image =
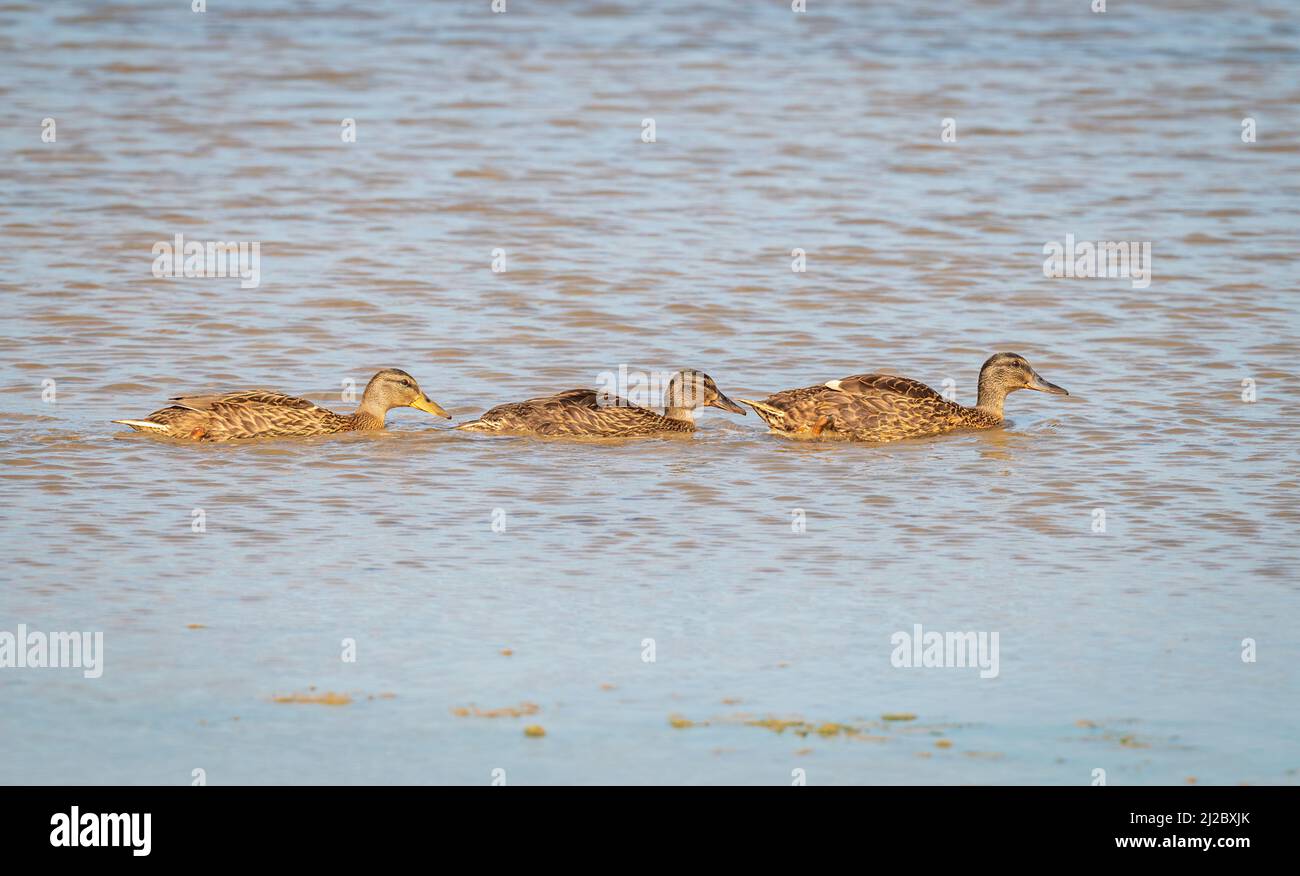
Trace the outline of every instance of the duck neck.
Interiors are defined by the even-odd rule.
[[[688,423],[694,426],[694,409],[685,407],[672,407],[670,406],[665,408],[664,414],[665,418]]]
[[[982,374],[979,383],[977,404],[976,409],[1000,421],[1004,416],[1003,411],[1005,398],[1007,394],[1006,390],[1003,386],[988,379]]]
[[[362,401],[352,418],[357,429],[381,429],[385,428],[386,409],[374,399],[363,396]]]

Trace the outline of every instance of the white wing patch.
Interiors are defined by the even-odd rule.
[[[837,391],[841,389],[841,382],[838,378],[833,380],[827,381],[824,385],[829,388]]]
[[[146,420],[131,420],[123,419],[111,421],[113,422],[127,425],[139,431],[147,430],[166,431],[170,428],[165,425]]]

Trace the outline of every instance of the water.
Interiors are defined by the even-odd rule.
[[[1057,4],[821,3],[799,16],[782,4],[513,3],[501,16],[481,4],[218,3],[199,16],[180,3],[7,4],[0,12],[2,338],[0,629],[104,631],[103,677],[68,669],[0,670],[0,782],[179,784],[202,768],[211,784],[352,782],[507,783],[788,783],[800,768],[810,783],[1087,783],[1103,768],[1110,784],[1297,782],[1297,415],[1291,399],[1300,368],[1297,16],[1291,3],[1118,5],[1103,16]],[[972,401],[978,365],[994,350],[1016,350],[1072,396],[1012,395],[1009,429],[877,447],[791,443],[765,433],[756,419],[708,410],[694,439],[579,444],[467,435],[414,410],[394,411],[386,434],[237,446],[166,445],[110,425],[180,393],[270,385],[342,409],[341,384],[401,366],[461,422],[498,403],[596,382],[604,370],[702,368],[734,399],[879,369],[908,375]],[[261,283],[152,277],[152,244],[175,236],[261,242]],[[1153,281],[1044,278],[1042,246],[1066,238],[1152,242]],[[893,668],[890,635],[923,629],[999,633],[1000,670]],[[769,718],[848,727],[829,736],[755,724]],[[347,694],[348,705],[281,703],[276,696]],[[957,142],[940,142],[942,119],[956,119]],[[791,272],[791,249],[807,251],[807,272]],[[1258,142],[1241,142],[1244,117],[1256,119]],[[356,119],[357,142],[341,141],[342,119]],[[45,117],[56,119],[57,142],[40,140]]]

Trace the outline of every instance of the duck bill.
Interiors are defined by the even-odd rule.
[[[717,399],[708,403],[709,406],[714,406],[732,413],[743,415],[747,415],[747,411],[719,391]]]
[[[1062,387],[1044,380],[1034,371],[1031,381],[1026,388],[1052,394],[1065,395],[1069,395],[1068,391]]]
[[[451,415],[445,411],[442,407],[422,394],[419,399],[411,402],[409,406],[428,413],[450,419]]]

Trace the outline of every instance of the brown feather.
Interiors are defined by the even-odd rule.
[[[760,403],[748,402],[773,431],[787,436],[880,442],[932,435],[964,428],[990,428],[1003,422],[975,408],[969,408],[947,400],[931,388],[915,380],[891,375],[860,374],[824,384],[779,392]]]
[[[342,415],[316,405],[308,400],[266,390],[253,390],[219,394],[175,397],[175,404],[152,413],[144,420],[166,426],[166,432],[149,432],[173,438],[214,442],[264,437],[304,437],[360,430],[383,429],[383,420],[365,413]],[[138,431],[144,430],[132,425]]]
[[[534,435],[548,437],[585,437],[608,438],[635,437],[666,433],[692,432],[696,429],[693,422],[669,418],[638,406],[618,397],[601,397],[593,389],[573,389],[552,395],[494,407],[477,419],[457,427],[469,431]]]

